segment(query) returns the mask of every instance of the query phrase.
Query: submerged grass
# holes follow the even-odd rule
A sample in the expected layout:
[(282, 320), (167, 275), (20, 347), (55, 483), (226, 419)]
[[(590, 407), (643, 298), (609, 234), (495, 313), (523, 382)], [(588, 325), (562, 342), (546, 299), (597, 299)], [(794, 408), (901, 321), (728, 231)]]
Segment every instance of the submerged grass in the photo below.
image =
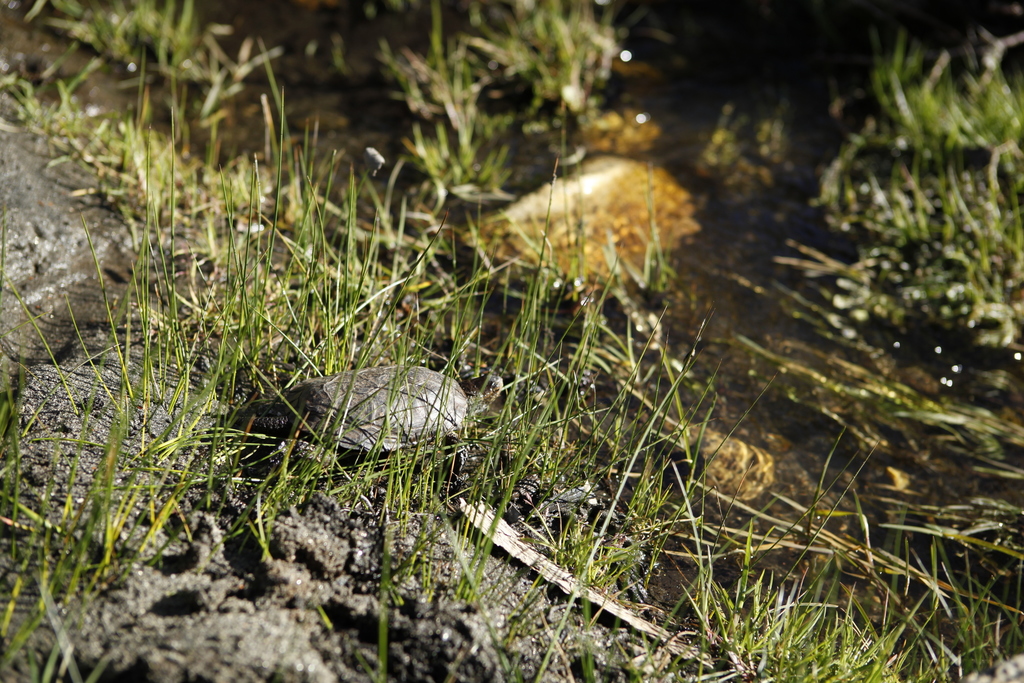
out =
[[(413, 125), (412, 138), (404, 141), (413, 165), (428, 177), (433, 186), (436, 213), (449, 193), (472, 202), (510, 200), (511, 196), (501, 190), (510, 174), (506, 166), (508, 145), (495, 139), (508, 139), (507, 132), (515, 122), (524, 128), (545, 125), (542, 121), (552, 118), (550, 125), (567, 126), (566, 114), (573, 118), (596, 110), (600, 88), (610, 76), (612, 58), (619, 52), (615, 29), (610, 25), (618, 3), (607, 3), (598, 16), (591, 4), (568, 0), (505, 0), (485, 6), (477, 3), (470, 4), (470, 31), (445, 40), (440, 1), (431, 2), (432, 25), (430, 49), (425, 57), (406, 48), (396, 54), (386, 41), (382, 42), (380, 58), (389, 74), (396, 81), (411, 112), (431, 124), (425, 132), (419, 121)], [(532, 99), (525, 111), (517, 101), (525, 93)], [(544, 106), (561, 110), (553, 116), (540, 115)], [(486, 108), (480, 104), (481, 96), (492, 101)]]
[(838, 276), (835, 288), (824, 293), (841, 313), (860, 323), (872, 317), (901, 326), (932, 322), (969, 335), (982, 346), (1004, 347), (1017, 341), (1024, 317), (1024, 300), (1019, 296), (1024, 278), (1024, 229), (1018, 200), (1024, 183), (1020, 141), (1024, 78), (1002, 72), (1000, 44), (989, 46), (980, 62), (958, 63), (945, 51), (929, 65), (922, 46), (908, 44), (903, 35), (890, 56), (878, 58), (871, 80), (881, 112), (880, 120), (871, 119), (860, 134), (851, 136), (823, 178), (821, 200), (835, 229), (851, 234), (858, 243), (859, 261), (840, 272), (819, 261), (808, 265), (813, 270)]
[[(737, 340), (747, 351), (785, 373), (784, 386), (790, 398), (848, 427), (865, 447), (923, 457), (958, 458), (968, 476), (1013, 478), (1020, 475), (1008, 459), (1020, 452), (1022, 432), (1014, 411), (1003, 409), (1021, 394), (1012, 369), (990, 369), (1009, 353), (975, 349), (973, 355), (962, 351), (944, 367), (929, 363), (938, 391), (912, 387), (888, 347), (923, 345), (909, 353), (922, 357), (969, 342), (978, 346), (1020, 348), (1022, 253), (1024, 241), (1020, 211), (1020, 75), (1003, 73), (999, 42), (990, 45), (976, 62), (942, 53), (932, 62), (923, 48), (901, 38), (890, 55), (878, 58), (870, 80), (881, 116), (869, 118), (860, 134), (850, 136), (822, 180), (821, 201), (834, 228), (854, 238), (859, 258), (850, 265), (807, 246), (792, 244), (802, 255), (775, 259), (818, 278), (823, 303), (782, 287), (790, 312), (812, 323), (821, 334), (847, 350), (846, 354), (826, 353), (792, 341), (772, 351), (748, 339)], [(1022, 650), (1020, 548), (1015, 507), (1003, 500), (975, 498), (944, 506), (922, 504), (905, 495), (894, 475), (894, 496), (859, 494), (856, 506), (884, 510), (888, 519), (839, 538), (823, 531), (805, 543), (806, 551), (835, 559), (847, 573), (871, 584), (862, 601), (880, 632), (897, 632), (901, 671), (908, 680), (926, 679), (936, 671), (953, 679)], [(753, 537), (764, 543), (790, 543), (779, 533)], [(821, 526), (841, 526), (841, 519), (829, 514)], [(888, 334), (878, 332), (877, 321), (889, 323)], [(804, 507), (808, 520), (822, 513)]]
[(1007, 447), (1024, 447), (1024, 428), (1014, 421), (1003, 417), (990, 410), (961, 399), (929, 396), (892, 377), (855, 362), (794, 342), (785, 344), (792, 355), (776, 354), (744, 336), (737, 336), (736, 343), (750, 353), (768, 362), (814, 393), (802, 393), (794, 387), (790, 397), (834, 420), (853, 432), (865, 447), (891, 447), (882, 427), (886, 427), (903, 436), (919, 432), (923, 426), (948, 435), (948, 447), (978, 457), (1002, 458)]

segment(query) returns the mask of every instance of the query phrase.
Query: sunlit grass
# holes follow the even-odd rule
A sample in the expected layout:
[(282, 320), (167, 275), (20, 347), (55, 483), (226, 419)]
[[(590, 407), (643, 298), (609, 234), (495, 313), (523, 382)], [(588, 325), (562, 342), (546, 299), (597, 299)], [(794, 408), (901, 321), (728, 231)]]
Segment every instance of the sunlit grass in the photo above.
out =
[(486, 21), (481, 17), (475, 20), (483, 36), (471, 38), (470, 44), (488, 61), (488, 68), (499, 74), (504, 83), (522, 83), (533, 91), (532, 110), (536, 111), (545, 103), (562, 103), (571, 113), (578, 115), (592, 109), (599, 100), (599, 88), (610, 77), (612, 59), (619, 53), (616, 30), (610, 25), (618, 4), (608, 1), (600, 11), (591, 4), (567, 0), (505, 0), (497, 5), (505, 11), (500, 21)]
[(438, 23), (433, 31), (437, 39), (426, 59), (405, 49), (400, 55), (394, 55), (386, 43), (382, 44), (381, 59), (404, 91), (410, 109), (434, 124), (425, 131), (419, 122), (413, 124), (412, 139), (404, 138), (404, 144), (410, 153), (414, 166), (426, 174), (433, 184), (438, 208), (449, 193), (468, 199), (498, 192), (509, 176), (506, 166), (508, 146), (493, 141), (505, 137), (512, 122), (511, 116), (490, 115), (480, 109), (479, 100), (487, 81), (474, 76), (467, 57), (467, 47), (464, 39), (441, 48), (441, 29)]
[[(824, 504), (825, 486), (815, 505), (805, 506), (782, 496), (771, 511), (727, 500), (736, 515), (754, 520), (741, 527), (710, 525), (681, 535), (705, 548), (702, 572), (714, 572), (710, 559), (717, 553), (735, 556), (742, 569), (731, 590), (710, 584), (707, 592), (694, 591), (690, 600), (699, 604), (696, 613), (705, 617), (712, 643), (729, 653), (739, 670), (770, 672), (785, 680), (956, 680), (965, 673), (988, 667), (994, 659), (1020, 651), (1024, 634), (1020, 628), (1020, 562), (1006, 563), (996, 547), (982, 554), (962, 553), (964, 536), (949, 530), (929, 529), (923, 552), (919, 550), (921, 526), (907, 521), (910, 515), (930, 516), (939, 510), (908, 507), (901, 523), (869, 526), (858, 505), (848, 512)], [(757, 571), (757, 558), (784, 549), (801, 553), (787, 584), (769, 588), (773, 580)], [(853, 579), (860, 585), (856, 592), (840, 587)], [(843, 531), (832, 530), (851, 519)], [(888, 501), (900, 508), (906, 503)]]
[(396, 55), (386, 41), (382, 42), (380, 58), (386, 69), (399, 85), (411, 112), (433, 124), (425, 134), (420, 123), (414, 123), (412, 138), (403, 140), (414, 165), (430, 179), (436, 199), (435, 210), (439, 209), (449, 192), (468, 199), (499, 191), (510, 174), (506, 167), (508, 145), (493, 141), (505, 137), (512, 122), (512, 115), (496, 115), (485, 112), (480, 105), (480, 99), (492, 78), (480, 70), (478, 61), (470, 51), (466, 37), (445, 40), (441, 18), (440, 4), (432, 4), (431, 46), (427, 56), (418, 55), (407, 48)]
[[(120, 309), (135, 311), (127, 318), (110, 309), (111, 327), (123, 330), (105, 361), (116, 367), (117, 386), (103, 379), (115, 406), (113, 426), (101, 441), (86, 431), (60, 440), (62, 451), (103, 454), (83, 500), (54, 500), (39, 509), (23, 504), (17, 452), (30, 424), (7, 432), (1, 514), (22, 536), (11, 550), (32, 559), (21, 564), (25, 586), (38, 583), (62, 605), (116, 583), (136, 561), (160, 562), (160, 539), (185, 493), (206, 490), (206, 504), (216, 511), (228, 490), (253, 501), (230, 532), (268, 550), (265, 530), (278, 515), (320, 491), (344, 501), (359, 501), (383, 483), (388, 507), (395, 516), (445, 511), (441, 490), (449, 466), (442, 454), (424, 445), (386, 461), (372, 459), (353, 470), (339, 470), (329, 442), (287, 451), (259, 478), (246, 474), (242, 433), (232, 428), (232, 416), (254, 395), (271, 396), (302, 378), (370, 365), (423, 363), (452, 374), (495, 371), (514, 379), (501, 412), (470, 426), (465, 436), (484, 452), (471, 476), (469, 496), (504, 506), (517, 480), (530, 473), (559, 488), (614, 481), (611, 505), (624, 507), (613, 526), (609, 516), (549, 540), (551, 553), (590, 585), (613, 592), (639, 579), (631, 574), (665, 538), (674, 519), (657, 517), (669, 492), (658, 473), (666, 464), (650, 454), (671, 440), (688, 444), (686, 419), (673, 418), (671, 432), (662, 432), (666, 414), (677, 405), (672, 388), (645, 381), (630, 392), (637, 376), (636, 340), (621, 339), (606, 324), (596, 301), (567, 319), (550, 295), (564, 276), (545, 264), (519, 271), (495, 271), (481, 259), (459, 260), (450, 227), (432, 231), (414, 230), (404, 222), (404, 208), (383, 204), (365, 176), (339, 175), (335, 159), (316, 160), (310, 149), (294, 147), (284, 124), (273, 134), (280, 156), (301, 162), (271, 168), (272, 186), (254, 164), (230, 164), (219, 174), (205, 174), (200, 165), (183, 162), (170, 140), (155, 132), (140, 136), (136, 122), (125, 116), (90, 119), (77, 116), (70, 96), (44, 107), (28, 83), (9, 84), (18, 95), (24, 124), (65, 140), (68, 159), (89, 163), (108, 178), (104, 191), (133, 221), (139, 257)], [(134, 443), (127, 416), (158, 404), (175, 413), (173, 425), (146, 443)], [(582, 377), (595, 369), (624, 390), (612, 405), (598, 408)], [(5, 658), (15, 657), (33, 630), (47, 625), (41, 597), (33, 618), (22, 621)], [(483, 314), (491, 300), (515, 301), (516, 314), (496, 320)], [(634, 391), (652, 406), (645, 422), (632, 413)], [(369, 224), (358, 217), (357, 206), (376, 203), (378, 219)], [(5, 605), (25, 598), (20, 588)], [(402, 572), (424, 569), (410, 562)]]
[[(469, 12), (473, 32), (446, 38), (441, 22), (441, 4), (435, 0), (432, 7), (431, 46), (427, 55), (419, 55), (406, 48), (397, 53), (384, 41), (380, 57), (390, 75), (395, 79), (411, 112), (429, 124), (413, 123), (412, 136), (404, 141), (414, 165), (430, 179), (435, 197), (435, 213), (449, 193), (472, 202), (511, 198), (500, 190), (510, 174), (506, 166), (508, 151), (507, 133), (514, 123), (524, 127), (537, 125), (540, 119), (550, 119), (558, 126), (566, 125), (565, 113), (574, 118), (594, 111), (600, 99), (600, 89), (610, 76), (611, 61), (618, 51), (617, 35), (611, 24), (615, 7), (604, 7), (599, 19), (590, 3), (559, 0), (543, 0), (539, 3), (507, 0), (486, 8), (473, 4)], [(532, 101), (526, 112), (510, 110), (501, 100), (520, 98), (524, 90), (531, 93)], [(561, 111), (553, 115), (540, 113), (545, 106)], [(491, 102), (484, 108), (481, 98)]]
[[(43, 106), (30, 85), (10, 79), (5, 86), (17, 93), (24, 125), (66, 142), (60, 152), (97, 170), (105, 196), (131, 218), (139, 259), (127, 294), (135, 314), (110, 321), (127, 326), (110, 357), (123, 380), (116, 395), (118, 419), (103, 442), (85, 444), (92, 434), (70, 434), (61, 443), (68, 453), (96, 445), (105, 456), (84, 501), (56, 500), (36, 509), (26, 504), (18, 453), (29, 432), (17, 422), (15, 400), (22, 378), (8, 378), (0, 401), (0, 432), (4, 437), (0, 521), (20, 570), (2, 604), (6, 658), (15, 657), (35, 628), (55, 628), (46, 596), (62, 607), (115, 583), (137, 562), (160, 563), (160, 535), (177, 533), (171, 522), (180, 499), (191, 490), (205, 491), (207, 506), (216, 512), (223, 491), (237, 492), (252, 504), (235, 522), (230, 534), (270, 553), (266, 532), (279, 514), (321, 492), (352, 504), (383, 484), (388, 511), (398, 523), (422, 512), (445, 518), (446, 455), (424, 445), (398, 456), (341, 469), (329, 443), (285, 447), (258, 477), (248, 466), (244, 437), (230, 420), (254, 395), (270, 396), (306, 377), (385, 363), (426, 364), (453, 375), (498, 371), (511, 384), (501, 409), (468, 425), (464, 437), (480, 451), (465, 496), (503, 508), (517, 479), (534, 474), (552, 491), (595, 485), (613, 512), (537, 539), (537, 546), (587, 584), (620, 596), (650, 575), (650, 558), (671, 542), (681, 545), (660, 559), (683, 558), (695, 567), (674, 616), (698, 625), (691, 636), (713, 664), (671, 660), (655, 671), (656, 642), (629, 673), (639, 680), (675, 672), (702, 680), (769, 677), (779, 680), (933, 680), (985, 665), (995, 654), (1019, 650), (1020, 632), (998, 626), (1016, 620), (1014, 586), (962, 568), (944, 544), (960, 542), (945, 526), (928, 527), (930, 558), (911, 550), (901, 534), (922, 533), (908, 522), (886, 526), (893, 536), (880, 547), (874, 537), (850, 538), (826, 528), (845, 511), (803, 505), (780, 498), (782, 511), (717, 500), (694, 471), (698, 435), (709, 410), (687, 378), (694, 359), (635, 336), (632, 325), (616, 328), (604, 317), (605, 296), (630, 297), (622, 282), (606, 283), (600, 295), (564, 314), (565, 274), (544, 259), (537, 265), (509, 267), (457, 249), (457, 225), (423, 227), (405, 220), (407, 205), (389, 190), (382, 197), (367, 176), (340, 171), (337, 158), (318, 159), (312, 148), (293, 142), (277, 95), (271, 112), (273, 152), (266, 166), (235, 158), (215, 174), (197, 161), (185, 162), (171, 141), (128, 115), (89, 120), (77, 113), (69, 85), (58, 86), (58, 103)], [(856, 382), (831, 384), (842, 397), (869, 394), (888, 399), (893, 414), (935, 407), (903, 387), (854, 371)], [(186, 417), (137, 448), (128, 448), (128, 415), (160, 404)], [(793, 547), (828, 559), (816, 563), (805, 557), (783, 576), (769, 576), (758, 565), (768, 551)], [(424, 562), (410, 561), (390, 568), (380, 590), (386, 598), (407, 575), (434, 576)], [(41, 586), (32, 614), (15, 633), (8, 630), (14, 605)], [(56, 649), (31, 660), (40, 681), (51, 678), (62, 654)], [(756, 524), (734, 526), (709, 520), (709, 507), (747, 514)], [(457, 588), (460, 598), (486, 604), (480, 585), (467, 580)], [(871, 585), (871, 596), (841, 592), (851, 574)], [(490, 543), (466, 530), (478, 559), (488, 556)], [(535, 625), (512, 621), (507, 636), (533, 633)], [(597, 679), (593, 653), (582, 653), (580, 665)], [(592, 371), (601, 379), (601, 400), (586, 382)], [(381, 638), (380, 670), (385, 670), (386, 640)], [(740, 568), (723, 581), (725, 562)], [(428, 593), (444, 588), (424, 580)]]
[(971, 335), (980, 345), (1002, 347), (1017, 341), (1024, 316), (1024, 302), (1019, 295), (1024, 276), (1024, 231), (1018, 197), (1024, 182), (1019, 144), (1022, 123), (1019, 114), (1024, 97), (1024, 82), (1019, 75), (1005, 75), (994, 50), (979, 64), (958, 64), (945, 53), (928, 65), (922, 48), (900, 40), (891, 56), (880, 57), (872, 75), (873, 92), (883, 113), (880, 121), (870, 120), (861, 133), (850, 138), (822, 180), (822, 199), (834, 227), (857, 240), (860, 260), (849, 268), (860, 276), (852, 279), (841, 275), (831, 296), (833, 306), (854, 320), (881, 319), (900, 326), (934, 322)]
[(232, 26), (209, 23), (201, 27), (193, 0), (114, 2), (108, 7), (80, 3), (76, 0), (37, 0), (25, 17), (30, 20), (42, 15), (49, 4), (54, 11), (43, 21), (77, 41), (90, 45), (101, 56), (96, 59), (119, 63), (139, 79), (136, 83), (144, 83), (147, 73), (157, 74), (169, 84), (175, 98), (182, 98), (181, 106), (189, 100), (176, 90), (181, 83), (199, 85), (199, 93), (195, 96), (196, 119), (204, 126), (215, 126), (224, 115), (223, 103), (242, 91), (247, 76), (284, 52), (280, 47), (258, 47), (252, 38), (244, 39), (235, 58), (228, 56), (216, 40), (233, 32)]

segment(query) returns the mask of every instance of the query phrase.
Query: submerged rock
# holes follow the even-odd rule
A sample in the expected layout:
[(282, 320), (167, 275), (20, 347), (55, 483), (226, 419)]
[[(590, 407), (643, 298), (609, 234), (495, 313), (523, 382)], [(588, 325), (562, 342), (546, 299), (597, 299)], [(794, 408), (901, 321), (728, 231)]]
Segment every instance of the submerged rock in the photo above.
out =
[(707, 483), (728, 496), (734, 496), (741, 500), (752, 500), (767, 490), (775, 481), (775, 462), (773, 456), (765, 450), (747, 443), (735, 435), (728, 436), (709, 428), (705, 431), (701, 447), (702, 454), (706, 460), (705, 471)]
[(607, 275), (624, 268), (642, 274), (649, 251), (659, 248), (668, 253), (683, 239), (699, 231), (700, 227), (694, 218), (695, 206), (692, 195), (665, 169), (621, 157), (605, 156), (585, 161), (580, 168), (522, 198), (495, 216), (482, 231), (501, 259), (522, 258), (532, 262), (544, 261), (556, 263), (563, 272), (582, 276)]

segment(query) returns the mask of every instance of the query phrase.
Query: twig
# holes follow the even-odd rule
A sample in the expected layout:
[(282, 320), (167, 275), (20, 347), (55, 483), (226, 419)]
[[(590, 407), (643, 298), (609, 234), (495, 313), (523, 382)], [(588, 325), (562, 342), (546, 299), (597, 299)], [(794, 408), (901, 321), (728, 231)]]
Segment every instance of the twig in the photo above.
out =
[(499, 547), (571, 596), (582, 596), (601, 609), (617, 617), (639, 631), (655, 638), (662, 643), (653, 658), (665, 660), (657, 655), (668, 653), (690, 659), (700, 658), (707, 667), (712, 665), (710, 659), (697, 648), (682, 642), (683, 637), (694, 635), (691, 631), (683, 631), (675, 634), (641, 617), (620, 602), (584, 585), (571, 574), (546, 558), (523, 542), (520, 535), (504, 520), (496, 517), (493, 511), (484, 503), (470, 504), (461, 498), (458, 502), (459, 508), (473, 526)]

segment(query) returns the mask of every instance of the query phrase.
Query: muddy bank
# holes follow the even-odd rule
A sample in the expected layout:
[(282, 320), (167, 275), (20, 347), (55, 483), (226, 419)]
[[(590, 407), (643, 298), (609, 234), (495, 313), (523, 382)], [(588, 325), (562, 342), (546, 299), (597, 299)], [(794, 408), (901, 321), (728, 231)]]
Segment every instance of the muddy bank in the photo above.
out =
[[(81, 666), (90, 669), (106, 661), (106, 677), (136, 680), (177, 681), (202, 679), (256, 681), (271, 679), (320, 681), (363, 680), (377, 668), (379, 636), (386, 632), (388, 669), (393, 680), (501, 680), (500, 649), (488, 632), (496, 618), (477, 607), (445, 597), (429, 602), (418, 596), (415, 585), (399, 590), (388, 607), (381, 607), (381, 555), (385, 540), (378, 516), (344, 509), (334, 500), (317, 496), (301, 511), (293, 510), (277, 519), (270, 537), (270, 556), (262, 559), (260, 547), (225, 538), (224, 520), (207, 513), (194, 513), (187, 524), (193, 540), (171, 543), (157, 567), (141, 565), (132, 569), (125, 582), (85, 607), (72, 637)], [(397, 541), (388, 538), (395, 561), (401, 561), (414, 543), (416, 528)], [(452, 564), (451, 549), (438, 547), (435, 558), (439, 565)], [(412, 525), (435, 524), (432, 519), (414, 519)]]
[[(8, 373), (16, 376), (17, 363), (24, 367), (101, 349), (109, 343), (108, 313), (103, 294), (116, 316), (121, 292), (129, 280), (134, 259), (129, 232), (122, 220), (93, 194), (96, 184), (89, 174), (72, 162), (52, 162), (53, 149), (40, 137), (9, 130), (0, 127), (0, 201), (3, 239), (2, 268), (4, 279), (0, 286), (0, 347)], [(0, 99), (0, 114), (5, 109)]]
[[(8, 477), (19, 486), (20, 513), (0, 527), (0, 591), (12, 597), (13, 610), (1, 646), (21, 648), (3, 679), (22, 680), (58, 649), (83, 677), (101, 667), (103, 680), (162, 681), (214, 680), (357, 681), (376, 675), (379, 662), (386, 660), (389, 680), (502, 680), (509, 669), (546, 680), (572, 679), (586, 655), (611, 677), (625, 679), (645, 650), (628, 630), (589, 623), (560, 593), (535, 589), (535, 574), (506, 557), (474, 557), (474, 545), (460, 536), (458, 516), (414, 515), (397, 529), (385, 511), (319, 496), (275, 519), (263, 547), (241, 522), (260, 501), (249, 483), (210, 492), (202, 477), (176, 480), (177, 473), (214, 473), (234, 465), (210, 444), (224, 413), (208, 396), (202, 377), (175, 378), (172, 368), (142, 367), (136, 354), (122, 355), (124, 330), (110, 330), (105, 301), (115, 310), (132, 266), (127, 226), (88, 194), (90, 176), (69, 163), (49, 167), (45, 142), (24, 134), (0, 132), (0, 201), (7, 209), (5, 284), (1, 335), (17, 401), (18, 448), (4, 453)], [(104, 573), (50, 553), (45, 527), (72, 545), (89, 544), (88, 557), (101, 564), (105, 553), (132, 560)], [(412, 560), (430, 568), (429, 584), (416, 579), (391, 584), (391, 569)], [(184, 437), (195, 441), (171, 463), (162, 457), (162, 445)], [(463, 582), (472, 582), (486, 601), (469, 601), (456, 597)], [(56, 605), (49, 594), (60, 595), (76, 582), (82, 588), (69, 604)], [(178, 499), (169, 494), (175, 487), (188, 489)], [(23, 645), (19, 639), (38, 623)]]
[[(197, 446), (188, 462), (159, 462), (155, 456), (162, 441), (178, 436), (177, 424), (212, 430), (214, 420), (193, 416), (184, 405), (149, 410), (126, 397), (117, 363), (98, 367), (86, 362), (61, 367), (32, 366), (20, 398), (20, 427), (27, 433), (17, 457), (26, 507), (44, 514), (44, 520), (20, 517), (16, 526), (0, 526), (0, 578), (6, 592), (19, 597), (5, 648), (23, 624), (43, 620), (7, 672), (18, 679), (30, 676), (30, 660), (43, 661), (57, 647), (72, 655), (82, 676), (102, 667), (104, 680), (165, 681), (215, 680), (354, 681), (377, 675), (378, 662), (387, 661), (388, 680), (502, 680), (509, 667), (542, 680), (571, 680), (584, 655), (596, 658), (607, 675), (625, 680), (644, 650), (627, 630), (587, 624), (577, 610), (556, 593), (535, 590), (535, 574), (506, 557), (474, 557), (474, 543), (460, 535), (458, 517), (414, 515), (399, 526), (384, 512), (361, 503), (356, 506), (318, 494), (275, 519), (263, 546), (239, 523), (248, 509), (261, 504), (254, 488), (244, 484), (211, 493), (199, 481), (178, 501), (168, 522), (155, 531), (150, 522), (153, 503), (138, 491), (170, 489), (169, 473), (225, 466), (210, 449)], [(41, 536), (27, 534), (27, 527), (40, 524), (91, 545), (97, 554), (115, 546), (121, 556), (136, 558), (64, 607), (41, 610), (40, 582), (19, 590), (17, 577), (66, 581), (82, 570), (81, 582), (88, 583), (88, 567), (63, 566), (59, 557), (48, 556)], [(391, 569), (409, 562), (421, 563), (431, 576), (390, 583)], [(461, 583), (470, 581), (486, 600), (469, 601), (457, 598)], [(551, 643), (557, 643), (558, 654), (545, 664)]]

